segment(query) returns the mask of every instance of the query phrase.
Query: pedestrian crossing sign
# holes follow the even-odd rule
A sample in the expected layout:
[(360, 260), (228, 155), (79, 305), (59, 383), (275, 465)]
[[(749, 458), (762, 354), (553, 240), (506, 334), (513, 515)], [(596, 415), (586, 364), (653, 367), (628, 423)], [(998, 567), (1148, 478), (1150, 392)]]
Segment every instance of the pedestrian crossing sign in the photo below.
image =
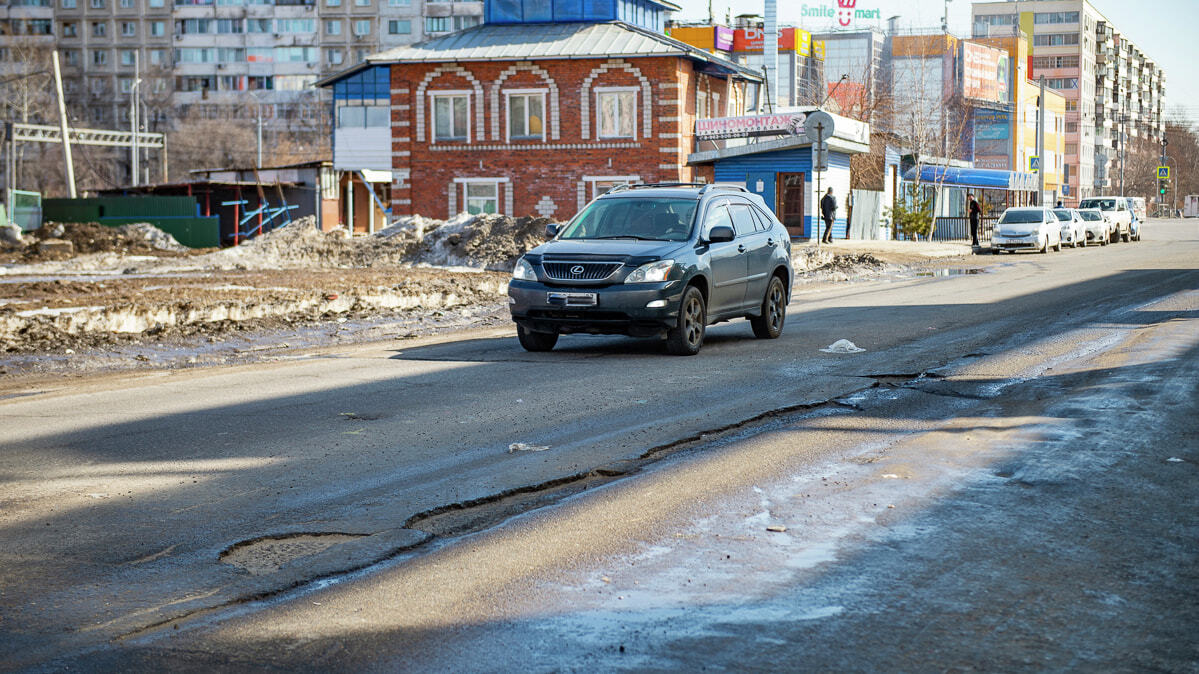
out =
[(1168, 180), (1170, 177), (1170, 166), (1158, 166), (1157, 169), (1157, 179)]
[(1040, 168), (1040, 157), (1035, 156), (1031, 156), (1028, 158), (1029, 168), (1029, 172), (1039, 172)]

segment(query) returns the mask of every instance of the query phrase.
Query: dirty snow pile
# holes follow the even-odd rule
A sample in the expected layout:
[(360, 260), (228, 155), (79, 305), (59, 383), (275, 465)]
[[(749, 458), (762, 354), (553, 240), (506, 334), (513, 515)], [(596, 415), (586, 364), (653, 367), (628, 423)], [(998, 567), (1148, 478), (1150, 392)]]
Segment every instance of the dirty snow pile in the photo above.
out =
[(545, 241), (545, 225), (553, 221), (543, 218), (515, 218), (503, 215), (464, 215), (445, 221), (409, 215), (371, 236), (347, 237), (343, 229), (326, 233), (316, 229), (314, 216), (307, 216), (235, 247), (176, 261), (140, 261), (129, 269), (136, 272), (191, 269), (212, 270), (229, 269), (252, 270), (310, 268), (363, 268), (412, 264), (500, 271), (510, 271), (521, 254)]
[(141, 242), (153, 249), (183, 253), (191, 250), (180, 243), (170, 234), (149, 223), (134, 223), (118, 226), (117, 230), (128, 240), (132, 242)]
[(825, 272), (835, 274), (842, 274), (883, 271), (887, 264), (869, 252), (855, 253), (835, 253), (827, 247), (808, 245), (794, 248), (792, 254), (792, 263), (794, 271), (798, 274), (813, 272)]

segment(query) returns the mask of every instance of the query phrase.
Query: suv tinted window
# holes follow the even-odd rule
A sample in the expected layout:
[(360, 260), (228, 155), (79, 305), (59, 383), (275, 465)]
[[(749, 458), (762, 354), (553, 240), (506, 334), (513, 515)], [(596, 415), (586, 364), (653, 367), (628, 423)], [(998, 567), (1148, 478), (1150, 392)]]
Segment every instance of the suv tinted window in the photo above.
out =
[(741, 236), (754, 233), (757, 229), (755, 221), (748, 205), (738, 204), (732, 204), (729, 207), (737, 236)]
[(757, 220), (758, 230), (761, 231), (767, 231), (772, 228), (773, 224), (768, 216), (760, 211), (758, 208), (751, 206), (751, 211)]
[(570, 223), (561, 235), (564, 239), (633, 237), (646, 239), (680, 241), (686, 240), (690, 234), (692, 219), (698, 202), (690, 199), (664, 198), (609, 197), (598, 199), (592, 203)]

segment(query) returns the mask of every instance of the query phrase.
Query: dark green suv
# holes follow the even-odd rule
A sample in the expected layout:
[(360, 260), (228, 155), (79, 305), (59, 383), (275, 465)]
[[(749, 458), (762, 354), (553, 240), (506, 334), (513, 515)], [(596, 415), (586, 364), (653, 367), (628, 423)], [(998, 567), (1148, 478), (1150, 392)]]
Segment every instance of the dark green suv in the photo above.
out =
[(620, 186), (591, 202), (566, 225), (547, 227), (551, 240), (526, 253), (517, 263), (508, 289), (510, 309), (522, 346), (529, 351), (550, 351), (562, 333), (612, 334), (664, 338), (671, 354), (692, 355), (700, 350), (707, 325), (736, 318), (749, 318), (756, 337), (772, 339), (781, 335), (792, 282), (789, 234), (758, 196), (735, 184), (642, 184)]

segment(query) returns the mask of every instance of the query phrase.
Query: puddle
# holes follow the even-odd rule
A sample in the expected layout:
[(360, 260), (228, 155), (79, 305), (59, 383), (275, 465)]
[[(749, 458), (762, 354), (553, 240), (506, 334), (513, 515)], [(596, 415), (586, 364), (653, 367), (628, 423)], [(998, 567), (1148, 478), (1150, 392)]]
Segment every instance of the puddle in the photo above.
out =
[(253, 575), (264, 575), (276, 572), (284, 565), (296, 559), (317, 554), (338, 544), (348, 542), (364, 536), (363, 534), (320, 533), (265, 538), (235, 545), (220, 554), (221, 562), (233, 565)]
[(971, 268), (948, 268), (928, 271), (916, 272), (913, 275), (917, 277), (945, 277), (963, 275), (973, 275), (987, 273), (987, 269)]

